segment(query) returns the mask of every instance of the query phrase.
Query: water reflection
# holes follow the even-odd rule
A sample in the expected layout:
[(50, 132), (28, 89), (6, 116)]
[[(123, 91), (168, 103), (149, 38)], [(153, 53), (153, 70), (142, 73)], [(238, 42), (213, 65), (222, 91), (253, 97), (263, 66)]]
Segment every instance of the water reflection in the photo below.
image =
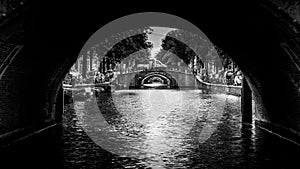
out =
[[(64, 116), (64, 130), (63, 139), (65, 142), (65, 163), (76, 168), (82, 168), (82, 165), (88, 168), (131, 168), (255, 168), (266, 167), (265, 158), (271, 158), (270, 154), (260, 153), (265, 149), (260, 146), (266, 144), (269, 140), (262, 138), (266, 135), (258, 132), (262, 132), (251, 126), (241, 125), (240, 102), (240, 98), (221, 94), (204, 94), (197, 90), (192, 91), (152, 90), (132, 90), (128, 91), (124, 90), (111, 94), (104, 94), (97, 98), (92, 98), (79, 102), (75, 102), (66, 108), (67, 112)], [(271, 146), (266, 146), (268, 151), (273, 151)], [(289, 161), (286, 157), (285, 160)]]

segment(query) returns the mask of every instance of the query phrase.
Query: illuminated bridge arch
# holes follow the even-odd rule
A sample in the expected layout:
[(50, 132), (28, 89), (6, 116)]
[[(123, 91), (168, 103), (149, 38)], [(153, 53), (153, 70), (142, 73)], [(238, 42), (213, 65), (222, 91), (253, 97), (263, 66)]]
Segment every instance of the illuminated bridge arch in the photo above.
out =
[(170, 88), (171, 86), (171, 82), (172, 82), (175, 80), (171, 77), (166, 76), (168, 75), (164, 75), (160, 73), (156, 72), (151, 72), (153, 73), (150, 73), (143, 77), (140, 83), (141, 86), (144, 86), (145, 82), (145, 80), (147, 80), (153, 77), (158, 77), (162, 78), (164, 82), (163, 83), (163, 84), (167, 84), (167, 87)]
[(176, 79), (171, 75), (167, 72), (163, 71), (147, 70), (149, 71), (142, 71), (136, 74), (131, 80), (130, 84), (130, 88), (143, 88), (143, 87), (147, 80), (154, 77), (158, 77), (162, 79), (163, 80), (163, 84), (167, 84), (167, 88), (176, 89), (180, 88), (179, 87), (179, 86)]

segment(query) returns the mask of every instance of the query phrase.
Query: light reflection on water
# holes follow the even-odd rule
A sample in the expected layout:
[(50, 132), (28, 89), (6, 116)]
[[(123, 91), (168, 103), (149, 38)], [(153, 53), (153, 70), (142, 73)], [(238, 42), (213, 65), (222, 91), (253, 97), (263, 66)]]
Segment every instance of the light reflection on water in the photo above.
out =
[(101, 95), (100, 99), (90, 98), (65, 105), (65, 112), (63, 118), (63, 130), (62, 134), (63, 152), (63, 168), (71, 169), (78, 168), (100, 169), (143, 168), (165, 168), (169, 169), (178, 168), (213, 168), (217, 169), (224, 168), (241, 168), (245, 169), (260, 168), (295, 168), (299, 163), (300, 148), (295, 145), (268, 133), (258, 127), (241, 124), (240, 101), (239, 97), (215, 94), (203, 94), (199, 91), (182, 91), (162, 90), (158, 91), (142, 90), (127, 90), (117, 92), (112, 95), (108, 94)]
[(74, 102), (74, 109), (78, 119), (75, 124), (78, 132), (83, 128), (93, 141), (104, 149), (117, 155), (131, 157), (139, 159), (141, 164), (153, 168), (169, 168), (184, 167), (190, 160), (189, 156), (193, 153), (195, 146), (204, 143), (213, 135), (219, 124), (222, 120), (226, 103), (232, 104), (235, 110), (232, 114), (233, 120), (231, 123), (236, 123), (235, 128), (237, 137), (239, 137), (240, 114), (239, 113), (239, 97), (231, 96), (220, 94), (202, 94), (201, 91), (193, 90), (182, 91), (168, 90), (126, 90), (114, 92), (111, 96), (107, 94), (101, 95), (99, 99), (92, 98), (85, 101)]
[[(255, 138), (253, 138), (254, 129), (243, 128), (241, 124), (240, 103), (240, 97), (232, 96), (221, 94), (204, 94), (199, 90), (123, 90), (110, 94), (103, 94), (97, 99), (93, 97), (82, 101), (75, 101), (66, 108), (67, 113), (64, 116), (64, 130), (63, 139), (67, 148), (65, 150), (65, 163), (72, 168), (81, 168), (86, 165), (87, 168), (100, 168), (95, 164), (104, 164), (110, 168), (225, 168), (243, 164), (243, 168), (252, 168), (256, 161), (255, 152)], [(110, 156), (105, 158), (102, 156)], [(101, 165), (101, 168), (106, 168)]]

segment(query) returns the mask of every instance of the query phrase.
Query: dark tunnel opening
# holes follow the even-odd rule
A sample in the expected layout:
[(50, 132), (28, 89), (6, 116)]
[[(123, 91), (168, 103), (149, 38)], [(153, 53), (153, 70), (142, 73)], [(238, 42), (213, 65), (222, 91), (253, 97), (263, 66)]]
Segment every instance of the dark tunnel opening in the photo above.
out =
[[(132, 109), (128, 112), (126, 109), (130, 108), (132, 104), (136, 107), (143, 108), (143, 104), (148, 105), (147, 107), (152, 107), (151, 111), (156, 111), (166, 108), (164, 104), (168, 104), (167, 100), (171, 100), (168, 97), (169, 93), (164, 92), (156, 92), (150, 93), (146, 91), (146, 95), (142, 94), (143, 90), (138, 91), (132, 90), (129, 89), (144, 89), (145, 88), (140, 86), (145, 83), (142, 81), (152, 76), (156, 77), (163, 77), (159, 72), (163, 72), (168, 69), (161, 65), (164, 63), (159, 62), (159, 68), (154, 69), (152, 60), (143, 65), (146, 69), (137, 70), (138, 66), (134, 67), (136, 65), (138, 65), (134, 59), (141, 57), (146, 54), (150, 55), (146, 57), (151, 57), (151, 52), (142, 51), (142, 54), (134, 51), (141, 49), (139, 44), (135, 44), (135, 42), (137, 35), (131, 36), (129, 34), (130, 38), (124, 38), (123, 41), (121, 37), (119, 40), (121, 42), (113, 42), (118, 45), (112, 45), (112, 48), (106, 47), (107, 53), (103, 52), (105, 57), (101, 57), (100, 51), (101, 47), (99, 44), (106, 46), (102, 43), (101, 42), (97, 44), (90, 48), (88, 47), (87, 51), (85, 50), (81, 53), (86, 53), (88, 56), (84, 57), (85, 54), (81, 55), (81, 57), (77, 60), (82, 60), (81, 63), (77, 61), (72, 68), (73, 74), (80, 72), (86, 76), (88, 73), (83, 72), (92, 69), (92, 64), (94, 61), (90, 60), (89, 63), (86, 61), (82, 61), (85, 57), (88, 60), (95, 56), (101, 61), (95, 61), (99, 65), (95, 67), (95, 71), (99, 71), (100, 75), (96, 73), (94, 73), (95, 77), (91, 81), (94, 87), (100, 87), (100, 91), (95, 89), (94, 90), (92, 86), (89, 90), (83, 90), (85, 96), (89, 97), (93, 97), (96, 92), (96, 103), (95, 110), (88, 110), (94, 112), (91, 114), (87, 114), (92, 116), (92, 119), (96, 119), (104, 124), (114, 126), (118, 129), (115, 131), (121, 132), (123, 136), (132, 137), (140, 137), (144, 136), (144, 132), (152, 132), (146, 130), (147, 125), (143, 124), (138, 121), (133, 121), (127, 118), (124, 112), (129, 113), (136, 111)], [(208, 70), (195, 70), (194, 67), (193, 66), (197, 67), (201, 69), (204, 68), (208, 69), (208, 67), (212, 67), (211, 72), (213, 76), (216, 74), (212, 69), (219, 69), (214, 67), (216, 63), (212, 66), (208, 63), (203, 60), (203, 56), (208, 55), (213, 53), (217, 54), (221, 54), (221, 56), (217, 56), (218, 62), (223, 66), (227, 64), (226, 68), (222, 68), (223, 70), (219, 72), (224, 74), (221, 79), (214, 79), (212, 78), (208, 80), (207, 77), (199, 77), (198, 81), (200, 81), (202, 85), (196, 84), (198, 83), (193, 83), (194, 86), (193, 89), (200, 86), (201, 92), (202, 93), (206, 94), (223, 93), (231, 95), (236, 95), (240, 96), (245, 94), (244, 84), (243, 88), (240, 86), (234, 86), (234, 83), (236, 83), (235, 79), (227, 79), (227, 76), (230, 76), (230, 73), (237, 75), (236, 72), (241, 71), (237, 66), (227, 54), (219, 48), (215, 47), (211, 47), (210, 49), (203, 50), (203, 47), (198, 50), (198, 54), (193, 54), (195, 53), (190, 54), (186, 53), (192, 51), (187, 49), (186, 51), (186, 45), (180, 45), (182, 42), (170, 36), (166, 36), (164, 40), (166, 43), (161, 45), (161, 47), (165, 45), (165, 49), (169, 50), (161, 50), (165, 54), (161, 56), (162, 60), (170, 61), (167, 59), (163, 59), (166, 54), (170, 50), (175, 56), (179, 54), (179, 58), (185, 55), (190, 56), (194, 56), (200, 54), (201, 58), (198, 65), (191, 64), (189, 68), (193, 68), (194, 70), (189, 70), (193, 77), (200, 76), (202, 72), (207, 73), (208, 77)], [(255, 128), (251, 127), (247, 129), (245, 126), (241, 125), (241, 119), (245, 118), (249, 120), (246, 121), (247, 124), (252, 124), (254, 119), (256, 119), (255, 114), (258, 108), (257, 107), (262, 105), (262, 103), (256, 103), (252, 98), (252, 94), (251, 90), (253, 87), (246, 86), (248, 89), (246, 99), (239, 100), (239, 98), (231, 97), (226, 96), (226, 101), (214, 100), (209, 100), (216, 96), (209, 96), (211, 95), (205, 96), (197, 95), (192, 97), (202, 98), (201, 99), (208, 102), (202, 106), (206, 104), (210, 104), (214, 102), (220, 106), (222, 102), (225, 103), (225, 107), (221, 107), (221, 109), (224, 108), (224, 112), (223, 117), (219, 116), (214, 120), (227, 119), (232, 119), (228, 121), (224, 120), (224, 124), (228, 124), (225, 126), (220, 125), (224, 130), (218, 132), (226, 133), (230, 135), (238, 134), (240, 132), (236, 133), (227, 132), (233, 129), (228, 126), (240, 128), (238, 131), (243, 131), (252, 133), (251, 135), (246, 134), (250, 140), (249, 141), (250, 146), (255, 144), (255, 142), (252, 135), (256, 133)], [(122, 152), (110, 147), (117, 147), (122, 145), (124, 140), (120, 141), (117, 145), (114, 145), (116, 140), (110, 140), (110, 145), (106, 145), (100, 144), (103, 142), (103, 138), (107, 137), (107, 135), (103, 136), (100, 133), (100, 136), (96, 137), (95, 136), (94, 130), (96, 130), (95, 126), (89, 126), (92, 131), (87, 131), (87, 128), (83, 127), (85, 132), (90, 136), (94, 143), (95, 143), (106, 150), (115, 154), (123, 156)], [(208, 126), (204, 126), (202, 129), (206, 131), (204, 132), (196, 133), (201, 136), (198, 141), (203, 144), (208, 138), (209, 141), (209, 135), (213, 134), (215, 129), (220, 128), (208, 123)], [(112, 72), (113, 76), (105, 81), (105, 78), (97, 85), (95, 80), (98, 75), (101, 76), (101, 72), (105, 74), (108, 72)], [(77, 123), (86, 125), (86, 122), (79, 120), (86, 118), (91, 119), (84, 115), (83, 107), (78, 109), (81, 115)], [(124, 87), (117, 87), (113, 90), (112, 87), (107, 88), (103, 86), (105, 82), (109, 82), (115, 85), (120, 86), (120, 85), (116, 83), (124, 84)], [(149, 105), (147, 103), (147, 101), (139, 102), (136, 100), (136, 96), (138, 99), (142, 98), (146, 98), (150, 96), (152, 98)], [(248, 110), (240, 110), (239, 105), (245, 106), (245, 103), (240, 103), (247, 99)], [(232, 115), (232, 111), (238, 112), (237, 118), (238, 120), (234, 122)], [(182, 63), (188, 64), (194, 59), (190, 59), (186, 58), (182, 58), (183, 62)], [(239, 85), (242, 85), (242, 83), (246, 83), (249, 81), (249, 77), (245, 77), (247, 78), (243, 80), (241, 78)], [(171, 48), (177, 43), (180, 47), (185, 49), (185, 50)], [(119, 141), (120, 137), (115, 132), (112, 137), (118, 139)], [(150, 71), (154, 71), (154, 75), (148, 75), (148, 68)], [(99, 112), (103, 115), (103, 117), (98, 117), (95, 113)], [(241, 112), (245, 114), (248, 113), (247, 117), (241, 117)], [(209, 114), (203, 114), (204, 116), (208, 116), (208, 119), (211, 118), (210, 112)], [(195, 124), (199, 123), (198, 118), (204, 118), (202, 117), (197, 117)], [(125, 58), (119, 60), (120, 56), (125, 55)], [(174, 75), (168, 75), (170, 76), (169, 80), (173, 78), (174, 80)], [(82, 82), (78, 82), (81, 83), (83, 87), (88, 87)], [(192, 128), (191, 133), (195, 134), (193, 130), (197, 130)], [(177, 70), (175, 65), (175, 69), (173, 66), (171, 70)], [(137, 156), (133, 156), (139, 159), (143, 157)], [(106, 45), (110, 42), (105, 39)], [(106, 134), (110, 135), (110, 132), (103, 132)], [(122, 74), (126, 77), (119, 78)], [(114, 77), (118, 79), (114, 83)], [(254, 94), (254, 98), (259, 97), (258, 96)], [(127, 105), (125, 110), (123, 104)], [(147, 151), (158, 151), (153, 149)], [(144, 162), (143, 165), (150, 165)], [(195, 50), (195, 46), (193, 46), (192, 50)], [(126, 64), (123, 64), (124, 68), (122, 68), (122, 62)], [(84, 68), (83, 64), (88, 64)], [(182, 82), (182, 80), (177, 80), (178, 82)], [(199, 100), (196, 102), (202, 104)], [(115, 94), (116, 91), (121, 93)], [(159, 56), (159, 52), (155, 55)], [(171, 93), (171, 97), (175, 97)], [(77, 99), (73, 95), (73, 99)], [(86, 103), (89, 105), (94, 103)], [(253, 102), (254, 103), (253, 110), (252, 108)], [(230, 107), (232, 106), (236, 106), (236, 108)], [(209, 109), (213, 109), (216, 107), (212, 107)], [(77, 116), (79, 115), (75, 109)], [(229, 121), (233, 121), (231, 125)], [(141, 152), (133, 152), (138, 154)], [(131, 156), (130, 152), (129, 154), (126, 156)], [(76, 103), (75, 107), (79, 106)], [(103, 128), (98, 129), (103, 131)], [(180, 34), (178, 35), (173, 35), (178, 37)], [(191, 37), (196, 36), (192, 34)], [(100, 138), (101, 136), (102, 141), (99, 140)], [(134, 46), (138, 46), (135, 49)], [(112, 57), (108, 57), (109, 54)], [(212, 58), (212, 55), (208, 56)], [(127, 77), (126, 74), (130, 74)], [(184, 88), (182, 85), (178, 88), (183, 87)], [(81, 106), (84, 103), (80, 103)], [(258, 107), (261, 109), (264, 107)], [(157, 116), (152, 114), (151, 116)], [(127, 165), (126, 163), (121, 165)], [(246, 75), (243, 73), (244, 76), (248, 76)], [(242, 132), (241, 135), (245, 134)], [(117, 39), (119, 39), (115, 37), (111, 36)], [(100, 94), (103, 92), (105, 94)], [(175, 95), (177, 97), (181, 96)], [(90, 125), (94, 125), (92, 124), (88, 123)], [(219, 139), (215, 141), (220, 141)], [(155, 143), (158, 145), (160, 143)], [(151, 163), (151, 159), (150, 161), (147, 161)], [(156, 163), (152, 165), (157, 165)], [(133, 31), (133, 29), (131, 33), (135, 31)], [(138, 125), (138, 129), (136, 128)], [(149, 28), (153, 29), (152, 27)], [(128, 89), (129, 91), (125, 90)], [(70, 113), (69, 111), (66, 112)]]
[[(97, 10), (96, 5), (80, 3), (69, 4), (50, 2), (44, 4), (35, 2), (12, 3), (6, 10), (1, 9), (11, 1), (4, 1), (0, 4), (0, 60), (0, 93), (0, 125), (1, 156), (2, 161), (12, 167), (20, 164), (36, 168), (47, 167), (36, 162), (49, 164), (48, 168), (61, 168), (104, 167), (120, 168), (127, 166), (161, 168), (187, 167), (226, 168), (288, 168), (296, 164), (299, 144), (299, 65), (298, 52), (299, 48), (297, 12), (290, 12), (298, 8), (298, 3), (268, 0), (260, 2), (249, 2), (236, 8), (237, 4), (223, 3), (219, 5), (207, 4), (215, 7), (214, 13), (196, 5), (188, 5), (188, 12), (181, 10), (184, 5), (171, 8), (161, 5), (154, 11), (163, 11), (167, 13), (151, 13), (144, 15), (138, 12), (149, 11), (150, 7), (143, 7), (139, 10), (120, 8), (119, 12), (110, 12), (109, 16), (104, 10)], [(158, 60), (152, 58), (144, 62), (133, 61), (136, 56), (142, 56), (148, 53), (146, 44), (137, 43), (145, 32), (132, 32), (120, 41), (112, 41), (109, 45), (105, 39), (107, 35), (115, 35), (118, 40), (118, 33), (135, 28), (142, 30), (149, 25), (186, 30), (166, 37)], [(244, 78), (240, 86), (231, 85), (232, 81), (220, 81), (210, 77), (217, 74), (218, 66), (196, 58), (195, 65), (190, 64), (191, 58), (185, 60), (184, 55), (195, 56), (192, 51), (201, 56), (208, 53), (222, 57), (228, 55), (233, 62), (230, 69), (240, 69)], [(95, 83), (96, 73), (84, 71), (82, 75), (86, 80), (90, 77), (91, 83), (74, 84), (62, 83), (71, 70), (93, 69), (94, 49), (99, 56), (98, 47), (103, 47), (103, 58), (96, 60), (95, 71), (105, 74), (102, 83)], [(192, 47), (187, 49), (189, 43), (181, 39), (182, 34), (188, 35), (187, 31), (208, 38), (214, 43), (213, 47), (206, 51)], [(77, 94), (72, 93), (73, 102), (67, 103), (66, 92), (62, 89), (73, 88)], [(116, 89), (108, 83), (114, 77), (118, 77), (114, 84), (121, 84)], [(142, 74), (148, 65), (156, 65), (147, 69), (148, 73), (154, 71), (154, 75)], [(178, 90), (168, 90), (172, 83), (177, 82)], [(126, 55), (115, 64), (112, 57)], [(121, 26), (117, 26), (118, 18), (125, 16)], [(249, 97), (235, 97), (231, 93), (238, 93)], [(99, 37), (89, 37), (96, 31)], [(112, 26), (102, 26), (111, 21)], [(130, 40), (134, 45), (125, 46)], [(100, 39), (104, 40), (104, 45), (98, 43)], [(211, 68), (205, 76), (205, 68)], [(13, 44), (11, 48), (6, 48), (7, 44)], [(139, 89), (142, 84), (147, 90)], [(201, 89), (195, 92), (191, 87)], [(197, 32), (198, 27), (205, 33)], [(137, 66), (136, 72), (130, 69)], [(154, 69), (158, 64), (160, 70)], [(136, 76), (140, 71), (142, 76)], [(200, 68), (195, 70), (193, 66)]]

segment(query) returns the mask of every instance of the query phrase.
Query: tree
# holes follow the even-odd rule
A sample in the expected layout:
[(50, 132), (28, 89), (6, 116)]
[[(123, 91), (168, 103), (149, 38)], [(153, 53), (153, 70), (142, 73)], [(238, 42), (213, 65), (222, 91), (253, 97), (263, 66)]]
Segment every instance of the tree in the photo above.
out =
[(141, 50), (145, 49), (152, 48), (152, 44), (149, 42), (147, 42), (147, 37), (146, 33), (140, 33), (142, 34), (138, 34), (134, 35), (122, 40), (116, 44), (106, 53), (105, 57), (108, 57), (111, 61), (115, 62), (119, 62), (119, 63), (124, 59), (130, 55)]
[(215, 48), (219, 56), (221, 61), (221, 65), (225, 68), (229, 68), (227, 67), (233, 63), (233, 61), (230, 56), (226, 53), (220, 48), (217, 46), (215, 46)]
[[(160, 60), (164, 63), (167, 64), (171, 62), (178, 62), (182, 61), (186, 64), (191, 64), (192, 66), (196, 65), (194, 63), (194, 61), (197, 56), (197, 62), (198, 62), (197, 66), (203, 67), (203, 59), (206, 54), (207, 54), (208, 50), (209, 49), (206, 49), (208, 45), (206, 41), (201, 37), (197, 35), (181, 30), (175, 29), (177, 30), (170, 31), (162, 41), (162, 48), (155, 57)], [(178, 56), (176, 57), (173, 56)]]
[(153, 32), (152, 28), (146, 27), (142, 29), (131, 30), (113, 35), (94, 45), (93, 47), (96, 48), (96, 53), (102, 65), (104, 61), (107, 63), (111, 63), (113, 69), (117, 63), (121, 63), (125, 58), (131, 55), (135, 55), (137, 56), (137, 60), (140, 61), (142, 57), (146, 57), (150, 54), (148, 49), (152, 48), (154, 46), (149, 42), (147, 42), (148, 38), (147, 39), (147, 34), (149, 34)]
[(187, 64), (189, 64), (194, 57), (196, 55), (194, 51), (190, 49), (190, 47), (175, 38), (174, 38), (170, 36), (166, 36), (162, 41), (162, 49), (168, 51), (172, 52), (174, 54), (184, 61)]

